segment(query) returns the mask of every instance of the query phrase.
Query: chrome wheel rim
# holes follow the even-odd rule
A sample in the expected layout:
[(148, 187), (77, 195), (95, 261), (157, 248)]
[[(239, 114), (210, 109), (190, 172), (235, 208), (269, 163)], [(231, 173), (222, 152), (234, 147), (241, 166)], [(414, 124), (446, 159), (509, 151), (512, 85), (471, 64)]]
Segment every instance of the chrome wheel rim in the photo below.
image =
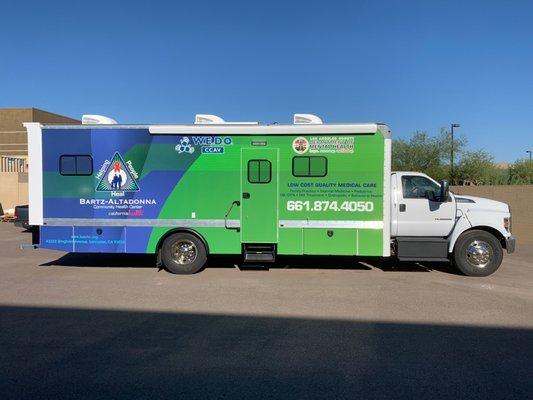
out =
[(180, 240), (173, 244), (171, 250), (172, 257), (175, 262), (182, 265), (190, 264), (196, 260), (198, 254), (196, 245), (192, 241), (188, 240)]
[(477, 268), (484, 268), (489, 264), (493, 257), (493, 251), (491, 246), (486, 242), (479, 240), (475, 240), (467, 246), (466, 254), (466, 258), (469, 264)]

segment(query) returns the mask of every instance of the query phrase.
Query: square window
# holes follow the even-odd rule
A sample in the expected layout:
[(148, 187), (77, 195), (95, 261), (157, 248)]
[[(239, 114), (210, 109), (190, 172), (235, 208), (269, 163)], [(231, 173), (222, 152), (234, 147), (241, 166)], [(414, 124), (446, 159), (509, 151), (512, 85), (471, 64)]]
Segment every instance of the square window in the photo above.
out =
[(251, 183), (258, 183), (259, 181), (259, 161), (251, 160), (248, 163), (248, 181)]
[(271, 162), (267, 160), (248, 160), (248, 181), (251, 183), (269, 183), (271, 180)]
[(92, 175), (93, 171), (93, 161), (91, 156), (87, 155), (61, 155), (59, 165), (59, 170), (60, 174), (68, 176), (73, 175)]
[(76, 160), (75, 156), (61, 156), (60, 159), (60, 171), (61, 175), (75, 175), (76, 173)]
[(326, 175), (327, 167), (327, 159), (324, 157), (310, 157), (310, 159), (309, 176), (318, 177), (322, 177)]
[(294, 157), (293, 162), (293, 175), (299, 177), (309, 176), (309, 166), (310, 162), (309, 161), (309, 157)]
[(79, 175), (91, 175), (93, 171), (92, 158), (89, 156), (76, 156), (76, 174)]
[(293, 157), (293, 176), (298, 177), (322, 177), (326, 176), (327, 172), (327, 158), (322, 156), (299, 156), (297, 157)]
[(260, 183), (266, 183), (270, 182), (271, 178), (271, 165), (270, 161), (266, 160), (263, 160), (259, 161), (259, 179)]

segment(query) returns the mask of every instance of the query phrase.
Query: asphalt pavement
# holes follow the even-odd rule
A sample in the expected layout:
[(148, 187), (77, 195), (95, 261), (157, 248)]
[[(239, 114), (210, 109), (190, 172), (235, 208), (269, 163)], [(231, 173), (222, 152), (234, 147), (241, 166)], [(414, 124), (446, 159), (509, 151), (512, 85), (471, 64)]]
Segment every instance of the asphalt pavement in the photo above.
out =
[(454, 272), (448, 264), (397, 264), (383, 260), (315, 257), (283, 258), (269, 269), (242, 270), (235, 266), (239, 259), (223, 257), (211, 258), (205, 270), (193, 276), (176, 276), (155, 268), (152, 256), (68, 254), (43, 250), (19, 250), (19, 244), (32, 240), (29, 234), (5, 222), (0, 227), (0, 399), (71, 398), (80, 399), (185, 398), (318, 398), (350, 399), (359, 398), (480, 398), (531, 398), (533, 391), (533, 245), (519, 244), (517, 253), (505, 256), (503, 265), (494, 275), (484, 278), (465, 277)]

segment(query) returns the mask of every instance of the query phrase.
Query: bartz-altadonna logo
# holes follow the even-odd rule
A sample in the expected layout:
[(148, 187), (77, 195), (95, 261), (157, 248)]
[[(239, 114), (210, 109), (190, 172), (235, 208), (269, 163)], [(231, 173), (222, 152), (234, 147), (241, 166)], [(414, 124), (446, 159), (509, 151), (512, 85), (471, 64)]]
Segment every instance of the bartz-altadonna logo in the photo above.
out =
[(139, 191), (139, 187), (137, 183), (138, 175), (133, 167), (131, 160), (126, 163), (123, 159), (119, 152), (115, 152), (111, 160), (105, 160), (99, 171), (96, 175), (96, 178), (99, 179), (98, 183), (96, 187), (96, 191), (103, 192), (128, 192)]

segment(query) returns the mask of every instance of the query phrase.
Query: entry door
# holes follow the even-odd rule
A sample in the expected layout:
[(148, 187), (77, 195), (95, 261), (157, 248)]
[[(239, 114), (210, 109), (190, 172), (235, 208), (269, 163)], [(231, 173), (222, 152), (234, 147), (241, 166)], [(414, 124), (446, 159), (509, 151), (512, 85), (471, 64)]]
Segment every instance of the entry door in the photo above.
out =
[(241, 242), (246, 243), (277, 243), (278, 215), (277, 205), (278, 201), (278, 149), (264, 149), (241, 149), (241, 169), (242, 173), (241, 182)]
[(396, 183), (397, 197), (396, 210), (392, 213), (397, 219), (397, 236), (419, 236), (442, 237), (448, 236), (453, 228), (455, 222), (456, 206), (454, 196), (450, 195), (451, 198), (443, 202), (435, 201), (440, 192), (440, 185), (424, 176), (418, 175), (403, 175), (397, 174)]

